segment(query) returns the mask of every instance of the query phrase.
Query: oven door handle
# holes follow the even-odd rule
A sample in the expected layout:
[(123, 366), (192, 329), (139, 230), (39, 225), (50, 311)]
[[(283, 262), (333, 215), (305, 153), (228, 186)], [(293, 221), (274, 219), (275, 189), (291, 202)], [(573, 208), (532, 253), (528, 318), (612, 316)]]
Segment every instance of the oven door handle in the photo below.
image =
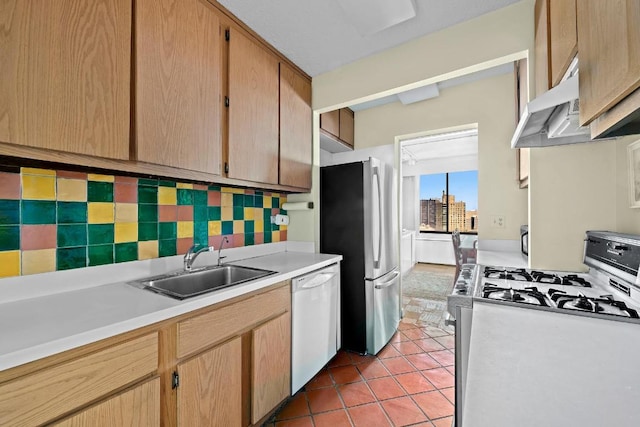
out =
[(456, 323), (456, 319), (448, 312), (445, 313), (444, 321), (445, 325), (450, 326), (454, 326), (455, 328)]

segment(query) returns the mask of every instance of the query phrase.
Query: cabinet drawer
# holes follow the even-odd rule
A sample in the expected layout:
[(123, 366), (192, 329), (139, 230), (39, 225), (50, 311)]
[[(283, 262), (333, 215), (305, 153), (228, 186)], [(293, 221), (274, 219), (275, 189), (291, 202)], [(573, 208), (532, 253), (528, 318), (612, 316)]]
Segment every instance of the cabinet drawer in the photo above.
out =
[(6, 426), (21, 425), (37, 425), (53, 419), (108, 394), (157, 370), (158, 362), (158, 340), (157, 333), (152, 333), (61, 364), (35, 372), (0, 385), (0, 425)]
[(178, 323), (177, 357), (181, 358), (241, 332), (275, 315), (290, 310), (290, 286), (282, 286), (274, 290), (250, 297), (246, 299), (199, 316)]

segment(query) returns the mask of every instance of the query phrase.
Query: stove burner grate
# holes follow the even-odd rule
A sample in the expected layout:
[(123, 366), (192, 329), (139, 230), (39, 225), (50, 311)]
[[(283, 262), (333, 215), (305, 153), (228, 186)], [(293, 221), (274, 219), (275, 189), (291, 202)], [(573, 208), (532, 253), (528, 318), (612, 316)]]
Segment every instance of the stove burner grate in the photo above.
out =
[(491, 283), (486, 283), (483, 288), (482, 293), (484, 298), (515, 302), (534, 305), (544, 306), (548, 306), (544, 294), (535, 287), (528, 287), (523, 289), (503, 288)]
[[(610, 295), (605, 295), (598, 297), (588, 297), (580, 293), (573, 295), (567, 293), (567, 292), (550, 288), (547, 293), (556, 304), (558, 308), (575, 310), (619, 316), (626, 316), (632, 318), (640, 318), (637, 311), (627, 306), (624, 302), (616, 300)], [(616, 308), (624, 314), (613, 313), (606, 310), (607, 306)]]

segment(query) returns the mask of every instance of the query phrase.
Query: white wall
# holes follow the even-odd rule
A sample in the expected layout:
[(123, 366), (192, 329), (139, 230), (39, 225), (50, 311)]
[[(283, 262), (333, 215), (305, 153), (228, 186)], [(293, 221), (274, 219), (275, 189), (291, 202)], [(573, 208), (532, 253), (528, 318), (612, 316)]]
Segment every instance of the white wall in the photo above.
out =
[(416, 231), (419, 229), (419, 205), (416, 200), (419, 200), (419, 178), (415, 176), (405, 176), (402, 180), (402, 207), (401, 228), (409, 230)]

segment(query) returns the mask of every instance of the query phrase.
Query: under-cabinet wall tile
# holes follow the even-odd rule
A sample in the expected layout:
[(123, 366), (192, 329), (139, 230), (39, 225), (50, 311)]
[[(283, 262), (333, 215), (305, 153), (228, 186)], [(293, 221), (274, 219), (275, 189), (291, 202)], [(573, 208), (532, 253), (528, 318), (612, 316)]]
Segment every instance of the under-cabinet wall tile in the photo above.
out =
[(114, 223), (115, 216), (114, 213), (114, 203), (92, 202), (88, 202), (88, 224), (99, 224)]
[(177, 193), (176, 188), (169, 187), (165, 187), (161, 186), (162, 187), (158, 187), (158, 205), (177, 205)]
[(138, 222), (127, 223), (123, 223), (115, 222), (115, 243), (134, 242), (138, 241)]
[(142, 260), (145, 259), (151, 259), (159, 257), (159, 247), (157, 239), (152, 241), (144, 241), (138, 242), (138, 259)]
[(57, 201), (82, 202), (87, 202), (87, 180), (70, 179), (57, 177)]
[(23, 275), (28, 275), (56, 271), (56, 249), (42, 249), (44, 250), (22, 251), (22, 263), (21, 267)]
[(21, 178), (20, 174), (16, 173), (0, 172), (0, 199), (6, 199), (19, 200), (21, 197)]
[(10, 277), (20, 275), (21, 273), (20, 266), (21, 268), (20, 257), (20, 251), (16, 250), (11, 251), (4, 251), (0, 252), (0, 278), (5, 277)]

